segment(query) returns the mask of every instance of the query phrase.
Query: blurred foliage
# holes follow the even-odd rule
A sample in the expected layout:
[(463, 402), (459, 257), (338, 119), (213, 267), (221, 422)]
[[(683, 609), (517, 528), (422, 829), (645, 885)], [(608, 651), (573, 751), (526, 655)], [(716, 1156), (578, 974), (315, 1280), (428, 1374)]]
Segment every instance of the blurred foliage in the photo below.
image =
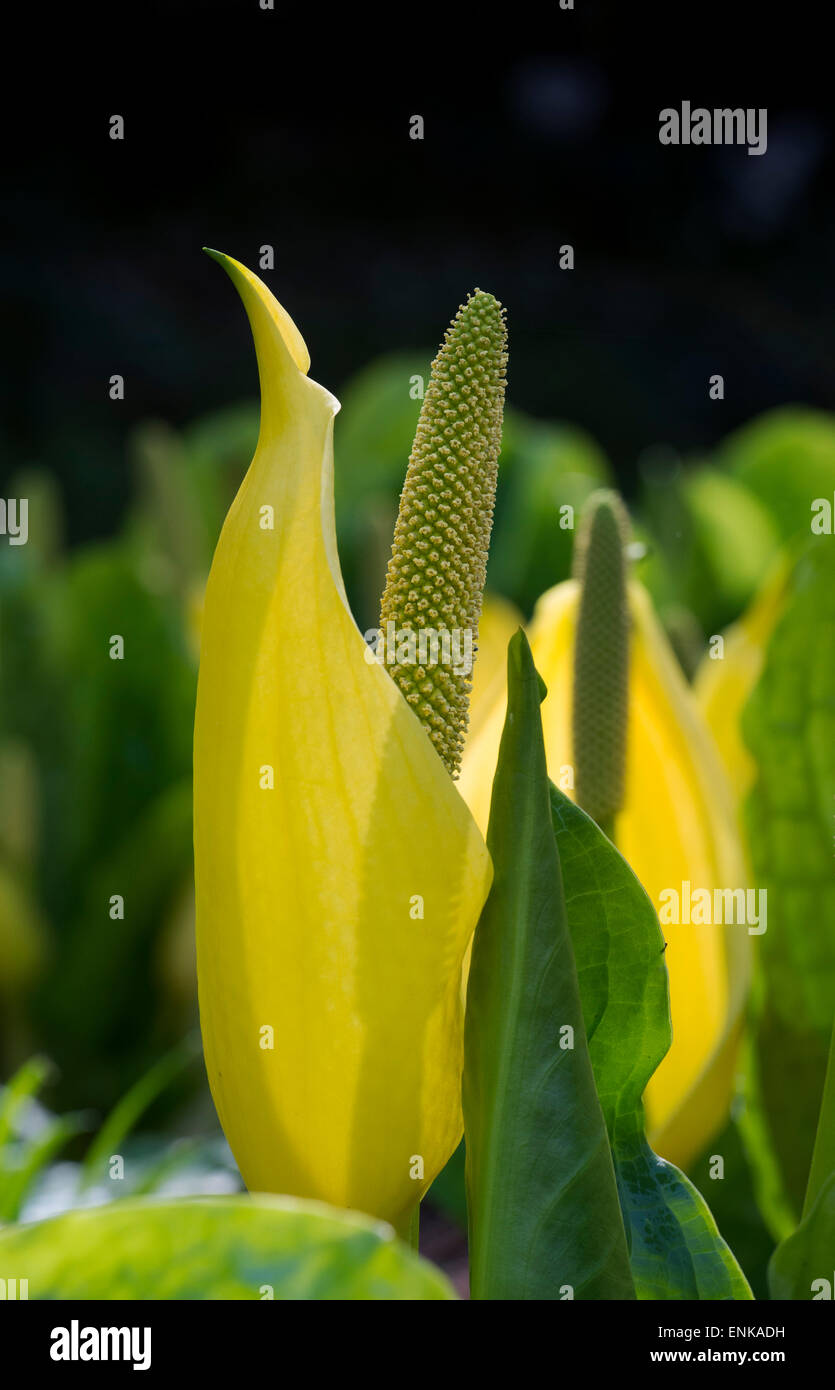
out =
[(756, 498), (767, 511), (781, 538), (786, 540), (808, 531), (811, 500), (822, 497), (832, 499), (835, 482), (835, 416), (799, 407), (784, 407), (763, 415), (728, 437), (717, 451), (716, 464)]
[[(200, 1052), (199, 1037), (193, 1035), (159, 1059), (126, 1093), (95, 1132), (92, 1112), (56, 1116), (46, 1109), (39, 1096), (45, 1086), (54, 1085), (56, 1070), (47, 1059), (36, 1055), (23, 1064), (0, 1091), (0, 1224), (44, 1219), (78, 1207), (97, 1206), (138, 1195), (199, 1195), (239, 1191), (242, 1185), (230, 1151), (222, 1139), (194, 1137), (172, 1141), (168, 1135), (152, 1133), (134, 1134), (135, 1128), (154, 1101), (186, 1071), (192, 1069)], [(90, 1135), (82, 1161), (66, 1155), (75, 1136)]]
[[(162, 1062), (195, 1025), (190, 779), (202, 592), (222, 521), (251, 457), (259, 431), (257, 405), (224, 408), (178, 431), (163, 422), (145, 422), (127, 441), (135, 479), (134, 498), (120, 530), (103, 543), (65, 549), (60, 495), (52, 476), (33, 466), (14, 478), (8, 495), (29, 498), (29, 538), (25, 546), (0, 545), (0, 1078), (37, 1052), (56, 1059), (55, 1108), (65, 1116), (36, 1111), (44, 1064), (32, 1063), (4, 1093), (7, 1132), (0, 1149), (14, 1147), (13, 1177), (6, 1182), (0, 1220), (108, 1199), (114, 1184), (91, 1179), (89, 1156), (113, 1151), (121, 1122), (131, 1175), (120, 1192), (231, 1190), (239, 1181), (223, 1141), (212, 1137), (172, 1145), (151, 1127), (167, 1117), (174, 1132), (199, 1088), (198, 1068)], [(762, 789), (760, 813), (748, 823), (757, 879), (769, 887), (769, 931), (761, 944), (753, 1088), (741, 1120), (747, 1153), (743, 1156), (736, 1127), (712, 1147), (729, 1149), (725, 1183), (711, 1183), (712, 1205), (759, 1293), (773, 1235), (785, 1235), (797, 1216), (821, 1086), (827, 1017), (832, 1018), (831, 807), (823, 793), (833, 694), (811, 666), (827, 623), (831, 651), (831, 560), (817, 552), (827, 573), (794, 575), (796, 621), (788, 608), (746, 719)], [(630, 498), (638, 571), (690, 676), (705, 651), (706, 640), (747, 611), (780, 557), (794, 557), (808, 540), (812, 501), (835, 498), (835, 416), (787, 406), (759, 418), (694, 460), (651, 449), (639, 462), (638, 496)], [(335, 502), (344, 580), (360, 629), (376, 625), (399, 493), (427, 378), (429, 355), (397, 355), (372, 362), (343, 389), (335, 428)], [(487, 587), (528, 615), (540, 593), (569, 576), (575, 517), (589, 492), (617, 481), (610, 463), (592, 438), (569, 423), (535, 420), (508, 408)], [(435, 1186), (436, 1201), (461, 1218), (461, 1152)], [(20, 1093), (16, 1113), (41, 1114), (27, 1142), (8, 1132), (8, 1097)], [(88, 1147), (88, 1168), (78, 1158), (92, 1112), (113, 1112), (99, 1146)], [(143, 1111), (142, 1079), (164, 1074), (166, 1083), (149, 1092), (152, 1109)], [(124, 660), (110, 659), (111, 637), (124, 637)], [(770, 1234), (753, 1204), (752, 1190), (769, 1213)], [(779, 817), (779, 835), (764, 820), (766, 805)]]

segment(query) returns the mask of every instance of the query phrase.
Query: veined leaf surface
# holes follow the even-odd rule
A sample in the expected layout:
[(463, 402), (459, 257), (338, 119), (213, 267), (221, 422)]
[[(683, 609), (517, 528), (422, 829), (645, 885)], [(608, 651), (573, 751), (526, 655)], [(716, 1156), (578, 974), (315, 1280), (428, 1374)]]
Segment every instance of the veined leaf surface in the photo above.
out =
[[(835, 778), (835, 550), (830, 537), (813, 537), (792, 573), (781, 617), (769, 642), (763, 673), (742, 715), (742, 733), (757, 766), (756, 779), (743, 809), (757, 888), (767, 893), (768, 926), (757, 942), (761, 970), (751, 1114), (742, 1120), (752, 1158), (760, 1173), (761, 1194), (775, 1236), (786, 1236), (801, 1214), (821, 1098), (835, 1004), (835, 888), (832, 852), (832, 819)], [(783, 1187), (769, 1198), (776, 1181)]]
[(463, 1094), (466, 1141), (472, 1295), (481, 1299), (629, 1299), (635, 1297), (609, 1145), (589, 1059), (551, 816), (539, 707), (541, 688), (526, 638), (520, 631), (511, 641), (508, 653), (508, 708), (494, 786), (487, 841), (494, 864), (494, 883), (476, 930), (468, 987)]
[(552, 785), (550, 790), (553, 821), (562, 869), (566, 905), (594, 1076), (609, 1135), (630, 1248), (632, 1274), (639, 1299), (751, 1299), (748, 1283), (717, 1229), (706, 1202), (681, 1171), (652, 1152), (645, 1137), (642, 1095), (646, 1084), (670, 1046), (671, 1032), (663, 937), (650, 899), (625, 860), (590, 818)]

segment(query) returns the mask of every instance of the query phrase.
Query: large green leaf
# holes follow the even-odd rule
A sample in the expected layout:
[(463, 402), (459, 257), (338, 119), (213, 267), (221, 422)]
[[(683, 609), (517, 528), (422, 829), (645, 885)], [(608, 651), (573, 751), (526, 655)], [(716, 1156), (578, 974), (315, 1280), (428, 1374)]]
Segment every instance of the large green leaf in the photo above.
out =
[[(835, 879), (832, 868), (832, 792), (835, 785), (835, 645), (830, 638), (835, 624), (835, 546), (827, 536), (810, 541), (792, 575), (782, 616), (769, 643), (763, 672), (743, 714), (743, 734), (757, 765), (757, 777), (744, 809), (756, 885), (767, 892), (768, 927), (759, 941), (760, 978), (750, 1119), (742, 1121), (775, 1235), (786, 1236), (800, 1215), (815, 1134), (835, 1004)], [(776, 1179), (783, 1189), (769, 1199)]]
[(540, 686), (526, 638), (520, 631), (511, 641), (508, 654), (508, 711), (500, 749), (487, 838), (496, 876), (476, 931), (468, 987), (463, 1098), (465, 1120), (472, 1295), (484, 1299), (620, 1299), (635, 1298), (609, 1146), (589, 1058), (551, 818), (539, 706)]
[(670, 1047), (671, 1031), (663, 937), (651, 901), (625, 860), (589, 817), (551, 785), (551, 803), (592, 1067), (611, 1143), (623, 1213), (629, 1237), (632, 1273), (639, 1299), (750, 1299), (748, 1283), (720, 1234), (703, 1197), (680, 1171), (653, 1153), (645, 1138), (642, 1096), (646, 1083)]
[(28, 1278), (30, 1299), (145, 1299), (416, 1300), (444, 1300), (456, 1297), (442, 1274), (399, 1242), (390, 1228), (367, 1217), (288, 1197), (243, 1196), (173, 1201), (137, 1200), (70, 1214), (32, 1225), (9, 1228), (0, 1234), (0, 1272), (3, 1278)]

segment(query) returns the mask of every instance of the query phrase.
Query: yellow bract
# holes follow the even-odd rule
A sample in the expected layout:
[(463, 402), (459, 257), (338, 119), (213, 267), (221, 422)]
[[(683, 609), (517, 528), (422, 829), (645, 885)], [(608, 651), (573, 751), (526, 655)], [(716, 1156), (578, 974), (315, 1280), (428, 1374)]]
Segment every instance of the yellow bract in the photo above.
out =
[(704, 656), (695, 675), (693, 687), (697, 702), (714, 738), (737, 800), (741, 803), (753, 785), (756, 773), (756, 764), (744, 744), (741, 729), (741, 716), (748, 699), (763, 670), (767, 644), (780, 614), (791, 570), (788, 559), (784, 557), (777, 562), (747, 611), (723, 635), (723, 651), (720, 659), (713, 659), (709, 653)]
[(468, 736), (471, 740), (477, 733), (500, 697), (506, 694), (507, 666), (507, 651), (510, 640), (518, 629), (524, 625), (522, 614), (509, 600), (488, 591), (484, 596), (478, 628), (478, 654), (473, 669), (472, 689), (470, 695)]
[[(703, 889), (747, 887), (745, 868), (723, 770), (642, 586), (630, 584), (631, 635), (625, 807), (614, 823), (617, 843), (658, 910), (665, 888), (681, 893), (684, 881)], [(645, 1096), (651, 1142), (664, 1157), (685, 1165), (727, 1115), (748, 973), (748, 941), (745, 925), (720, 926), (665, 925), (673, 1026), (673, 1046), (651, 1081)], [(549, 775), (567, 794), (573, 795), (571, 717), (573, 659), (579, 588), (573, 579), (555, 587), (540, 599), (528, 632), (535, 661), (548, 689), (542, 712)], [(459, 787), (480, 826), (486, 826), (492, 779), (506, 704), (500, 697), (465, 752)]]
[(241, 295), (252, 328), (261, 379), (261, 428), (256, 454), (227, 518), (216, 551), (206, 595), (195, 732), (195, 860), (199, 997), (207, 1068), (220, 1120), (249, 1189), (314, 1197), (381, 1216), (404, 1230), (411, 1212), (460, 1139), (461, 963), (490, 885), (491, 865), (483, 838), (423, 729), (383, 667), (366, 661), (367, 649), (347, 606), (337, 555), (332, 502), (332, 432), (337, 400), (306, 376), (310, 358), (297, 329), (263, 284), (239, 263), (217, 254)]

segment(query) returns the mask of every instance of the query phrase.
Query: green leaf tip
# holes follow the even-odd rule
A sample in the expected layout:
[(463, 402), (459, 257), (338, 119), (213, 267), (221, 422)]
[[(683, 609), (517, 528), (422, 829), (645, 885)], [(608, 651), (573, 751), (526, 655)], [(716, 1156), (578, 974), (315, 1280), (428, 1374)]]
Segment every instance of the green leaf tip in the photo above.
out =
[(417, 658), (386, 666), (453, 777), (458, 774), (468, 719), (472, 661), (475, 655), (495, 497), (506, 379), (507, 341), (504, 309), (493, 296), (477, 288), (458, 312), (432, 365), (403, 487), (380, 616), (380, 630), (417, 643)]
[(508, 650), (508, 705), (493, 788), (487, 840), (494, 866), (493, 885), (475, 933), (467, 994), (462, 1102), (465, 1122), (471, 1288), (474, 1299), (635, 1299), (626, 1239), (603, 1112), (596, 1093), (567, 918), (557, 844), (553, 829), (540, 709), (540, 684), (528, 641), (521, 631), (511, 639)]
[(515, 676), (524, 680), (533, 681), (537, 684), (539, 704), (547, 697), (547, 686), (534, 664), (533, 656), (526, 633), (520, 626), (511, 638), (508, 647), (508, 666), (509, 688), (511, 684), (510, 677)]
[(581, 517), (574, 557), (574, 574), (581, 586), (574, 659), (573, 704), (573, 740), (577, 803), (608, 833), (624, 799), (628, 698), (629, 626), (626, 549), (630, 532), (628, 516), (619, 495), (609, 490), (598, 490), (589, 497)]

